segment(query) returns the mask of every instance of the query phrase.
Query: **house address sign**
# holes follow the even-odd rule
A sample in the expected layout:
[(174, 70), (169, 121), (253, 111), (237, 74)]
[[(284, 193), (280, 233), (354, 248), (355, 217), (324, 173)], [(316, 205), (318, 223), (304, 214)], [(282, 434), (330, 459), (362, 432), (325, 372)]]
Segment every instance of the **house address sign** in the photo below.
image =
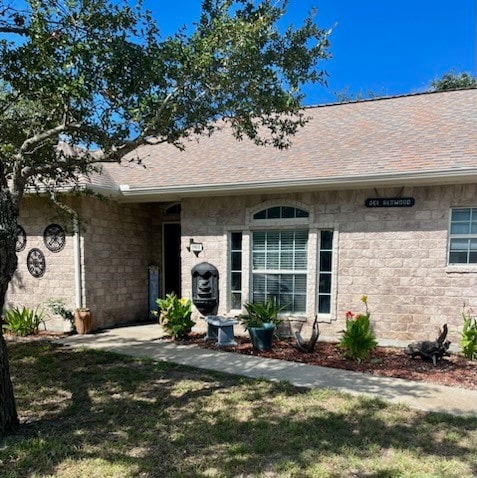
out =
[(415, 199), (412, 197), (400, 197), (396, 198), (369, 198), (365, 200), (365, 206), (370, 208), (381, 207), (412, 207), (415, 203)]

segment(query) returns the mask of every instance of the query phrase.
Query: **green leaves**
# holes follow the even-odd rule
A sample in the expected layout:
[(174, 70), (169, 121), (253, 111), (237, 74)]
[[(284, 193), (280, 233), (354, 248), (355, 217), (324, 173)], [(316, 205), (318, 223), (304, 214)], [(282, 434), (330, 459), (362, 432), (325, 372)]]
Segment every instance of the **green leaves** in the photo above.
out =
[[(296, 31), (291, 28), (281, 35), (276, 22), (285, 14), (285, 9), (276, 6), (277, 2), (264, 1), (254, 7), (253, 2), (219, 2), (205, 2), (209, 6), (203, 13), (198, 28), (189, 42), (191, 50), (194, 54), (194, 71), (199, 82), (205, 86), (204, 95), (209, 95), (209, 104), (216, 109), (217, 114), (223, 117), (231, 124), (237, 138), (248, 137), (258, 144), (282, 147), (289, 145), (288, 138), (305, 121), (299, 108), (302, 98), (300, 87), (306, 82), (318, 82), (323, 84), (323, 73), (316, 69), (318, 60), (326, 58), (327, 33), (317, 28), (310, 18), (306, 20), (304, 26)], [(290, 114), (285, 120), (284, 113)]]
[(44, 323), (44, 311), (37, 307), (34, 309), (15, 307), (11, 309), (5, 310), (3, 314), (3, 330), (15, 335), (25, 336), (35, 334), (37, 334), (41, 323)]
[(159, 324), (163, 327), (164, 331), (174, 339), (180, 339), (185, 337), (191, 330), (195, 323), (191, 318), (192, 305), (190, 300), (182, 298), (180, 299), (173, 293), (165, 295), (167, 296), (163, 299), (157, 299), (156, 302), (160, 310), (159, 317)]
[(353, 314), (350, 310), (346, 314), (346, 325), (345, 330), (341, 331), (342, 336), (339, 342), (338, 347), (342, 348), (346, 357), (360, 362), (368, 358), (371, 351), (376, 347), (377, 343), (371, 327), (370, 318), (370, 314), (367, 303), (367, 296), (363, 295), (361, 301), (365, 304), (366, 310), (366, 314)]
[(477, 88), (477, 77), (474, 77), (467, 73), (463, 72), (457, 74), (453, 72), (450, 72), (445, 74), (441, 77), (432, 81), (431, 84), (431, 89), (434, 91), (441, 91), (458, 89), (473, 88)]
[(61, 299), (49, 299), (46, 304), (49, 309), (55, 314), (59, 315), (65, 320), (73, 324), (74, 322), (74, 315), (73, 311), (67, 308), (64, 301)]
[(460, 342), (459, 343), (462, 353), (464, 357), (470, 360), (477, 359), (477, 319), (470, 316), (470, 311), (462, 311), (463, 321), (464, 319), (463, 329)]
[(249, 303), (243, 304), (247, 314), (239, 316), (240, 321), (245, 328), (256, 327), (261, 327), (265, 324), (273, 324), (278, 325), (283, 321), (278, 318), (278, 314), (283, 308), (278, 307), (276, 299), (269, 298), (269, 299), (262, 303)]
[(55, 184), (57, 177), (70, 180), (91, 169), (92, 157), (86, 154), (76, 155), (75, 160), (55, 157), (55, 147), (60, 141), (83, 148), (102, 148), (105, 160), (117, 160), (136, 147), (153, 139), (155, 143), (168, 142), (182, 148), (182, 141), (191, 135), (212, 134), (219, 120), (231, 126), (234, 135), (239, 139), (247, 137), (259, 145), (272, 145), (282, 149), (290, 144), (290, 136), (307, 121), (301, 109), (302, 86), (309, 81), (324, 85), (325, 73), (318, 69), (319, 62), (328, 57), (328, 32), (318, 28), (311, 15), (300, 27), (283, 30), (279, 27), (286, 12), (286, 2), (242, 0), (204, 0), (200, 18), (193, 31), (182, 30), (169, 37), (160, 37), (157, 25), (149, 13), (124, 3), (106, 0), (28, 0), (26, 10), (6, 9), (0, 19), (0, 32), (5, 37), (0, 46), (1, 109), (0, 120), (2, 126), (9, 125), (0, 132), (0, 149), (7, 174), (23, 175), (13, 178), (18, 187), (29, 182)]

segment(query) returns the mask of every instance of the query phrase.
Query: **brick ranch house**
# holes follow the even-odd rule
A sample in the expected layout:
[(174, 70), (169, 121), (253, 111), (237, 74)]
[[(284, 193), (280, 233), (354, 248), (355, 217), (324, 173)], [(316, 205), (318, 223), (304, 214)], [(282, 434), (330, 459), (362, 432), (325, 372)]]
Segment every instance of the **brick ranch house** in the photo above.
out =
[[(200, 262), (212, 263), (219, 271), (219, 315), (235, 316), (246, 302), (273, 296), (286, 306), (285, 316), (309, 327), (317, 313), (322, 336), (335, 337), (344, 325), (346, 310), (361, 311), (360, 296), (367, 294), (373, 325), (378, 339), (404, 341), (435, 338), (439, 326), (448, 323), (450, 341), (457, 342), (461, 328), (463, 303), (477, 307), (477, 89), (384, 98), (309, 108), (310, 122), (297, 134), (290, 149), (259, 148), (246, 141), (236, 142), (227, 130), (187, 144), (184, 152), (168, 145), (141, 147), (130, 156), (141, 158), (143, 166), (130, 162), (104, 165), (103, 174), (89, 178), (83, 186), (110, 198), (106, 202), (93, 197), (70, 197), (68, 204), (80, 217), (81, 229), (73, 231), (42, 198), (25, 197), (18, 222), (26, 234), (18, 246), (19, 266), (7, 297), (9, 303), (34, 307), (50, 298), (62, 298), (72, 309), (83, 304), (92, 310), (96, 328), (147, 320), (154, 297), (172, 291), (191, 298), (191, 269)], [(64, 327), (58, 316), (47, 323), (49, 328)], [(32, 249), (45, 263), (32, 261)], [(204, 328), (204, 321), (198, 319), (197, 328)]]

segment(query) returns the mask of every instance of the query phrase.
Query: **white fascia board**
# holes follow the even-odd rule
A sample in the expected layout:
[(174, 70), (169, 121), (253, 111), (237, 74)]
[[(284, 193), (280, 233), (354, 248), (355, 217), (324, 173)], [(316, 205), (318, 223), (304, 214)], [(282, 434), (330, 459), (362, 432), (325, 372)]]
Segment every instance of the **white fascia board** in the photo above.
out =
[[(91, 184), (83, 184), (76, 188), (76, 191), (89, 191), (103, 196), (112, 198), (117, 199), (121, 197), (121, 192), (119, 187), (114, 188), (112, 187), (102, 186)], [(27, 188), (25, 192), (26, 195), (33, 195), (37, 194), (44, 195), (47, 191), (45, 187), (41, 187), (37, 189), (33, 188)], [(66, 186), (55, 187), (55, 191), (59, 193), (71, 193), (75, 187)]]
[(99, 185), (88, 184), (81, 189), (91, 191), (96, 194), (97, 194), (114, 199), (119, 199), (122, 197), (121, 190), (119, 187), (97, 186)]
[(136, 187), (122, 184), (119, 188), (119, 201), (123, 202), (177, 200), (186, 197), (237, 195), (245, 194), (301, 191), (341, 189), (359, 189), (373, 187), (411, 186), (426, 185), (477, 183), (477, 168), (468, 168), (460, 170), (445, 170), (434, 172), (416, 172), (355, 177), (309, 178), (294, 180), (265, 181), (243, 182), (216, 184), (193, 185), (162, 187)]

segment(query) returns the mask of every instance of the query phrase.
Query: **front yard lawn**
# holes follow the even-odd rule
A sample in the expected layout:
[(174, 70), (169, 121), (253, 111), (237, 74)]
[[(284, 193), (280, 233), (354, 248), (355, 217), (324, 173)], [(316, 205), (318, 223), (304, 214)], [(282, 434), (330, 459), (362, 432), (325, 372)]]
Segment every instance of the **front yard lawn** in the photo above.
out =
[(48, 342), (9, 343), (11, 369), (22, 426), (19, 435), (8, 437), (0, 442), (0, 473), (2, 477), (270, 477), (477, 477), (477, 418), (458, 417), (414, 411), (375, 400), (348, 396), (331, 391), (298, 389), (284, 383), (270, 383), (102, 352), (63, 348)]

